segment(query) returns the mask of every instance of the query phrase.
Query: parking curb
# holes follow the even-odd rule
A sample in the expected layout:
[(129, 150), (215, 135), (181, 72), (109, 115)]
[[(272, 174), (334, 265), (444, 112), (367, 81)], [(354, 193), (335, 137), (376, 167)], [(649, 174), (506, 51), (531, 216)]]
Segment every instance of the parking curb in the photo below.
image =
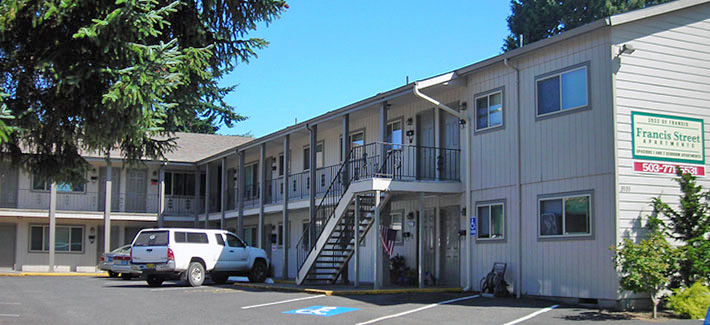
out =
[(32, 272), (10, 273), (4, 273), (0, 272), (0, 277), (14, 277), (37, 276), (61, 277), (73, 277), (77, 276), (81, 277), (85, 277), (89, 276), (94, 277), (108, 277), (108, 275), (104, 273), (66, 273), (54, 272), (56, 273), (48, 272)]
[(361, 295), (403, 294), (404, 293), (458, 293), (463, 292), (463, 288), (458, 287), (454, 288), (407, 288), (385, 289), (365, 289), (343, 290), (329, 290), (310, 288), (275, 286), (267, 284), (244, 283), (238, 282), (233, 284), (238, 287), (261, 289), (273, 291), (288, 292), (303, 292), (313, 294), (322, 294), (328, 296)]

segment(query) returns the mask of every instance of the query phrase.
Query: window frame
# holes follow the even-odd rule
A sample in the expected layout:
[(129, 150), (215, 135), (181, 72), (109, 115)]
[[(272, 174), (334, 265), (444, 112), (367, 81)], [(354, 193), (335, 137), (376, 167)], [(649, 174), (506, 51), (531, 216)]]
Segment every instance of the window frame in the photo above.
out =
[(405, 225), (405, 211), (400, 209), (401, 210), (396, 210), (390, 211), (389, 216), (389, 225), (390, 229), (394, 229), (394, 220), (393, 216), (395, 215), (399, 215), (401, 219), (400, 220), (400, 228), (395, 238), (394, 242), (395, 246), (403, 246), (404, 244), (404, 236), (403, 236)]
[[(324, 140), (316, 141), (316, 170), (325, 167), (325, 153), (324, 155), (325, 147)], [(311, 166), (310, 166), (310, 144), (303, 146), (303, 171), (309, 171)], [(319, 161), (318, 157), (318, 147), (322, 148), (321, 149), (321, 156)], [(309, 152), (307, 155), (305, 150), (308, 150)], [(308, 168), (306, 168), (306, 164), (308, 164)]]
[[(473, 111), (475, 123), (474, 130), (474, 134), (485, 133), (489, 131), (500, 130), (504, 129), (506, 124), (506, 116), (505, 112), (506, 108), (505, 86), (500, 87), (483, 92), (474, 95), (474, 113)], [(499, 93), (500, 93), (501, 97), (501, 124), (493, 126), (490, 125), (490, 97)], [(478, 107), (476, 106), (479, 98), (483, 98), (484, 97), (488, 97), (488, 107), (487, 111), (489, 120), (488, 121), (488, 126), (484, 128), (478, 128)]]
[[(32, 173), (31, 182), (31, 192), (50, 192), (50, 183), (45, 180), (41, 180), (41, 178), (37, 173)], [(78, 191), (73, 190), (73, 189), (73, 185), (65, 183), (57, 183), (56, 185), (58, 194), (86, 194), (87, 192), (86, 186), (86, 182), (81, 186), (82, 190)], [(43, 184), (42, 189), (35, 188), (35, 181), (39, 178)], [(60, 190), (60, 186), (68, 186), (72, 187), (71, 191)]]
[[(594, 194), (592, 189), (587, 191), (567, 192), (542, 195), (539, 195), (537, 199), (537, 234), (538, 240), (559, 240), (582, 239), (594, 239), (593, 221), (594, 207)], [(588, 197), (588, 229), (589, 233), (584, 233), (566, 234), (565, 199), (577, 198), (579, 197)], [(541, 202), (546, 201), (551, 201), (554, 200), (562, 200), (562, 235), (542, 235), (541, 232)]]
[[(194, 182), (195, 172), (184, 171), (176, 170), (165, 171), (165, 196), (182, 197), (194, 197)], [(176, 177), (178, 174), (182, 174), (184, 178), (184, 189), (191, 188), (187, 185), (191, 182), (193, 183), (192, 190), (192, 194), (175, 194), (175, 190), (178, 186), (177, 184)], [(168, 175), (170, 175), (170, 181), (168, 181)], [(170, 186), (167, 185), (170, 184)]]
[[(385, 128), (386, 134), (389, 138), (391, 132), (392, 134), (392, 138), (385, 142), (390, 144), (388, 147), (395, 150), (401, 150), (404, 145), (405, 130), (404, 125), (404, 116), (400, 116), (395, 118), (388, 121)], [(393, 125), (399, 122), (400, 128), (400, 136), (399, 143), (395, 143), (393, 140), (394, 136), (394, 130)], [(389, 131), (392, 125), (392, 132)]]
[[(536, 120), (545, 119), (549, 117), (561, 115), (591, 109), (592, 105), (591, 86), (590, 61), (586, 61), (581, 63), (573, 65), (547, 73), (535, 76), (534, 81), (534, 99)], [(582, 69), (586, 69), (586, 105), (577, 106), (565, 109), (562, 106), (562, 99), (563, 95), (562, 88), (562, 75), (576, 71)], [(559, 77), (560, 105), (560, 110), (542, 114), (539, 113), (539, 97), (538, 93), (539, 83), (555, 77)]]
[[(506, 241), (507, 223), (507, 210), (506, 212), (507, 204), (506, 199), (500, 199), (496, 200), (481, 201), (475, 203), (475, 210), (477, 221), (476, 241), (485, 242), (497, 242)], [(480, 237), (480, 229), (478, 226), (478, 224), (480, 217), (477, 210), (481, 207), (488, 207), (489, 211), (489, 227), (493, 226), (492, 225), (492, 216), (490, 212), (492, 207), (498, 205), (502, 206), (503, 217), (502, 221), (503, 225), (503, 233), (501, 237), (490, 238)]]
[[(279, 221), (277, 227), (276, 231), (277, 237), (277, 242), (276, 244), (277, 248), (282, 249), (283, 247), (283, 222)], [(289, 233), (290, 235), (291, 229), (291, 221), (288, 221), (287, 228), (287, 233)], [(289, 238), (289, 240), (287, 244), (287, 248), (291, 248), (291, 238)]]
[[(84, 254), (86, 249), (85, 242), (84, 238), (86, 233), (84, 225), (56, 225), (56, 229), (63, 228), (69, 228), (69, 238), (68, 242), (69, 246), (69, 251), (64, 251), (56, 250), (55, 246), (55, 253), (64, 254)], [(28, 253), (48, 253), (49, 249), (45, 250), (45, 238), (48, 242), (50, 237), (44, 238), (45, 230), (49, 228), (49, 224), (30, 224), (28, 228), (29, 232), (28, 237)], [(42, 229), (42, 250), (32, 250), (32, 229), (38, 227)], [(72, 235), (72, 229), (74, 228), (81, 229), (81, 251), (71, 251)], [(56, 243), (56, 237), (55, 240)]]
[[(359, 145), (359, 146), (363, 146), (367, 144), (366, 139), (366, 128), (359, 128), (361, 129), (354, 130), (350, 132), (349, 131), (348, 138), (350, 141), (350, 149), (352, 150), (353, 147), (352, 138), (355, 135), (362, 133), (363, 141), (363, 145)], [(344, 161), (343, 152), (343, 137), (341, 133), (339, 137), (340, 145), (339, 149), (340, 162)]]

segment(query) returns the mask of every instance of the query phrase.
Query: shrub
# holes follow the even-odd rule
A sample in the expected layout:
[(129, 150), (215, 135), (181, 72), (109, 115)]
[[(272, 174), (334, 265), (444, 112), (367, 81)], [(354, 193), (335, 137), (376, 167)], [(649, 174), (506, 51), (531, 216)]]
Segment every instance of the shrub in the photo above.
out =
[(677, 314), (690, 319), (700, 319), (704, 318), (709, 307), (710, 303), (710, 289), (699, 281), (694, 283), (691, 287), (687, 288), (674, 289), (673, 294), (668, 300), (668, 306)]

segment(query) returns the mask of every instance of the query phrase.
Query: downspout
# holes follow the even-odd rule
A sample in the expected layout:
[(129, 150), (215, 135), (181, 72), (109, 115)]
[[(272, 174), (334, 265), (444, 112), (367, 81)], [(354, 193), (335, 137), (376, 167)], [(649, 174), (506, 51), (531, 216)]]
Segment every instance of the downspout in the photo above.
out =
[[(465, 122), (465, 138), (464, 149), (462, 152), (466, 158), (465, 161), (465, 175), (466, 179), (464, 180), (466, 191), (465, 195), (466, 215), (466, 221), (470, 220), (469, 219), (468, 215), (472, 213), (471, 191), (472, 189), (471, 178), (472, 174), (471, 151), (470, 147), (471, 143), (471, 122), (469, 117), (464, 113), (459, 112), (424, 94), (419, 91), (419, 82), (414, 82), (413, 93), (417, 96), (433, 104), (437, 107), (457, 117)], [(465, 259), (466, 265), (466, 285), (463, 291), (468, 291), (472, 290), (471, 277), (472, 277), (471, 260), (471, 239), (470, 226), (466, 225), (466, 255)]]
[(518, 206), (518, 244), (517, 283), (516, 298), (521, 298), (522, 282), (522, 205), (522, 187), (521, 164), (521, 115), (520, 92), (520, 70), (516, 67), (510, 65), (506, 57), (503, 62), (505, 66), (516, 71), (516, 93), (517, 115), (517, 168)]

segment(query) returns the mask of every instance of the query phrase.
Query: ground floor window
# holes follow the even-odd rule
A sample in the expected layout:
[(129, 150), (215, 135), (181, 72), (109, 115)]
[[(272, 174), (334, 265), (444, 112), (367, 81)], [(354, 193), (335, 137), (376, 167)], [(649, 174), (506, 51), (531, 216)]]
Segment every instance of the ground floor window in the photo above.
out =
[[(83, 252), (83, 236), (84, 226), (56, 226), (55, 235), (55, 251), (60, 252)], [(49, 252), (49, 225), (30, 225), (30, 251), (35, 252)]]
[(390, 228), (396, 231), (395, 244), (399, 245), (403, 244), (403, 214), (402, 210), (397, 212), (390, 212)]
[(496, 202), (492, 203), (481, 204), (477, 206), (477, 211), (478, 219), (477, 221), (478, 225), (477, 239), (504, 239), (504, 206), (503, 202)]
[(590, 225), (591, 215), (591, 194), (580, 194), (578, 195), (565, 195), (541, 198), (539, 200), (539, 233), (541, 237), (557, 237), (591, 235)]
[[(278, 234), (278, 245), (279, 247), (283, 247), (284, 236), (283, 231), (283, 223), (279, 223), (277, 232)], [(291, 223), (292, 222), (288, 222), (287, 227), (287, 233), (289, 233), (290, 235)], [(290, 247), (290, 241), (288, 244), (288, 247)]]

